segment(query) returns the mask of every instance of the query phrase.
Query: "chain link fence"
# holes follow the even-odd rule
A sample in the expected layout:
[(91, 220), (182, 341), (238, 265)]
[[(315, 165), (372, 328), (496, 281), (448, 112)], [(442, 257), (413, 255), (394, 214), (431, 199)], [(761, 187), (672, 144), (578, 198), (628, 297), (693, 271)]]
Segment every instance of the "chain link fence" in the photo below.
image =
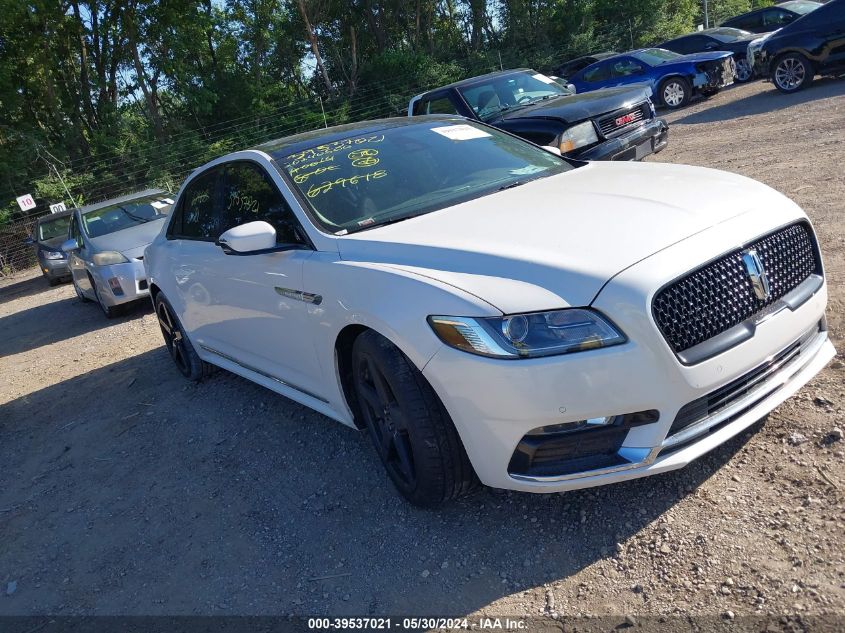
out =
[(31, 217), (5, 225), (0, 230), (0, 277), (7, 277), (18, 271), (24, 270), (36, 264), (37, 260), (35, 249), (32, 245), (26, 244), (25, 240), (32, 236), (37, 217)]

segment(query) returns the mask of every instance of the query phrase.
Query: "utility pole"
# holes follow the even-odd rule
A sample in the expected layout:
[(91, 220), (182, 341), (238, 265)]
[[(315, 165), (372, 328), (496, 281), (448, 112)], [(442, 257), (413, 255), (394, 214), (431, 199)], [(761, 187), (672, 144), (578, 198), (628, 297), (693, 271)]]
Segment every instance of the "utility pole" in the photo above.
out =
[(705, 24), (705, 28), (709, 28), (709, 17), (708, 4), (708, 0), (703, 0), (704, 2), (704, 12)]

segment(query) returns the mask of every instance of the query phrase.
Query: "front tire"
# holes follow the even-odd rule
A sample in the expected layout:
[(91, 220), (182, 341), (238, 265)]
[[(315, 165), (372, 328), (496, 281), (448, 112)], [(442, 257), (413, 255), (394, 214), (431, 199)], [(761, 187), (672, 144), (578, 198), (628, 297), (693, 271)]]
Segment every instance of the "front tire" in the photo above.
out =
[(778, 58), (774, 64), (774, 69), (772, 73), (772, 80), (776, 88), (780, 91), (787, 94), (796, 92), (806, 87), (812, 82), (814, 74), (814, 70), (811, 64), (807, 58), (799, 53), (788, 53)]
[(200, 359), (187, 336), (181, 323), (176, 316), (172, 307), (160, 291), (156, 296), (154, 301), (155, 309), (167, 350), (178, 370), (187, 378), (193, 381), (198, 382), (211, 373), (211, 366)]
[(92, 279), (91, 282), (94, 289), (97, 302), (106, 318), (111, 319), (117, 316), (121, 313), (121, 306), (109, 306), (105, 304), (102, 298), (102, 294), (100, 289)]
[(74, 290), (78, 298), (81, 302), (85, 303), (91, 301), (83, 293), (77, 283), (75, 278), (73, 277), (72, 282)]
[(389, 476), (400, 493), (412, 504), (422, 507), (434, 507), (446, 501), (466, 495), (476, 488), (479, 484), (457, 432), (447, 412), (432, 388), (420, 372), (401, 351), (386, 339), (373, 331), (366, 331), (355, 340), (352, 351), (352, 375), (355, 392), (366, 429)]
[(691, 97), (691, 89), (689, 83), (683, 77), (670, 77), (660, 84), (659, 92), (660, 98), (664, 105), (671, 109), (677, 109), (687, 104)]

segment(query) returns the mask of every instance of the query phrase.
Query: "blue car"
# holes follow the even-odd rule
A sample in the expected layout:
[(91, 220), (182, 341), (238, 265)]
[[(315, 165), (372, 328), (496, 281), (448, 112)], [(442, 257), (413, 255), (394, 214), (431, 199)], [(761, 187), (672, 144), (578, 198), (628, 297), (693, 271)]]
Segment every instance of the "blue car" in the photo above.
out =
[(673, 109), (684, 106), (697, 94), (708, 96), (733, 83), (737, 71), (732, 53), (728, 51), (714, 51), (683, 55), (660, 48), (647, 48), (620, 54), (589, 65), (569, 78), (569, 82), (574, 85), (579, 93), (610, 87), (634, 84), (644, 84), (650, 87), (657, 103)]

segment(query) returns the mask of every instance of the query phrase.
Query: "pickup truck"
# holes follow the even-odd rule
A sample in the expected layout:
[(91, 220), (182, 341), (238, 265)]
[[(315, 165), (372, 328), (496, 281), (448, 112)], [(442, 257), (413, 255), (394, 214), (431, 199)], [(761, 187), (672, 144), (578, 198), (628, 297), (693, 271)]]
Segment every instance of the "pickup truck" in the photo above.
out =
[(457, 114), (499, 128), (542, 146), (553, 147), (563, 155), (581, 160), (637, 160), (663, 149), (668, 145), (668, 124), (656, 116), (650, 88), (643, 86), (631, 86), (601, 90), (580, 94), (548, 77), (530, 69), (518, 69), (492, 73), (468, 79), (417, 95), (410, 102), (407, 115), (442, 114)]

